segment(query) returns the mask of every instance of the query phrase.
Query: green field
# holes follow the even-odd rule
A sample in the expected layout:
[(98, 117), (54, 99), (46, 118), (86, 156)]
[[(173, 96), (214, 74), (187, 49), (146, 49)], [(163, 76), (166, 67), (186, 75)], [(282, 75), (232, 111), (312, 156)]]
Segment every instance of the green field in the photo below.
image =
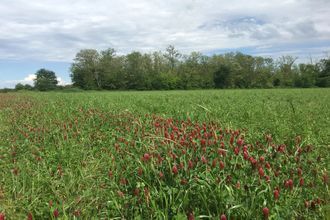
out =
[[(140, 219), (184, 219), (188, 217), (216, 219), (223, 215), (240, 219), (293, 219), (323, 219), (329, 212), (329, 172), (330, 128), (330, 89), (279, 89), (257, 90), (206, 90), (184, 91), (118, 92), (51, 92), (45, 93), (31, 92), (0, 94), (0, 212), (8, 219), (47, 219), (51, 218), (70, 219), (109, 219), (113, 218)], [(273, 198), (276, 190), (280, 198)], [(263, 209), (267, 207), (270, 213)]]

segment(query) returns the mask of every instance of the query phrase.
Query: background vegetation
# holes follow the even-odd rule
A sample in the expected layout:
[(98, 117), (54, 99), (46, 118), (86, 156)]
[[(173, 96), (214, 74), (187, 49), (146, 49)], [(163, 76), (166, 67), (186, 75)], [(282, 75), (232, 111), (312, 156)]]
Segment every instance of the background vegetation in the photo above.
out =
[[(72, 88), (76, 88), (86, 90), (176, 90), (226, 88), (285, 88), (296, 87), (300, 88), (319, 87), (330, 87), (330, 58), (325, 58), (315, 62), (304, 63), (296, 64), (297, 57), (283, 56), (276, 60), (259, 56), (253, 56), (240, 53), (240, 52), (209, 56), (204, 55), (198, 52), (193, 52), (188, 55), (182, 54), (171, 45), (164, 52), (159, 51), (151, 53), (143, 53), (135, 51), (126, 55), (117, 55), (115, 50), (111, 48), (103, 51), (98, 51), (94, 49), (84, 49), (77, 53), (71, 66), (71, 73), (72, 85), (62, 86), (56, 86), (58, 82), (56, 80), (55, 73), (50, 70), (41, 69), (36, 72), (37, 77), (34, 82), (34, 88), (30, 85), (17, 84), (14, 90), (39, 90), (44, 91), (58, 89), (72, 90)], [(2, 92), (10, 91), (10, 89), (3, 89)], [(44, 74), (41, 78), (40, 74)]]
[(180, 53), (173, 46), (169, 46), (164, 53), (163, 52), (145, 53), (135, 52), (125, 55), (116, 55), (115, 49), (110, 49), (98, 52), (97, 50), (91, 49), (81, 50), (76, 56), (71, 68), (73, 85), (85, 89), (92, 89), (125, 90), (129, 89), (140, 90), (194, 89), (219, 88), (261, 88), (284, 87), (330, 87), (330, 59), (323, 59), (316, 63), (302, 64), (295, 64), (296, 58), (289, 56), (284, 56), (275, 61), (271, 58), (247, 55), (240, 53), (228, 53), (221, 55), (206, 56), (198, 52), (193, 52), (187, 56)]

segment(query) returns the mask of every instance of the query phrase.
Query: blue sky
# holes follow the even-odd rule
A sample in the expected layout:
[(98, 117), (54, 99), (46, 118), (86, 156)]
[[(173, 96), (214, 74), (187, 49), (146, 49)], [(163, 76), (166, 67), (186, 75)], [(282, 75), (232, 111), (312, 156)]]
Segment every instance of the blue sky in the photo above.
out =
[(70, 83), (70, 71), (69, 69), (71, 64), (69, 62), (53, 61), (45, 61), (39, 60), (41, 61), (29, 60), (0, 60), (0, 88), (6, 87), (9, 88), (15, 87), (17, 83), (29, 84), (33, 84), (33, 76), (36, 71), (41, 68), (45, 68), (51, 70), (55, 72), (59, 82), (63, 85)]
[(55, 71), (62, 85), (70, 83), (69, 70), (70, 65), (76, 53), (81, 49), (92, 48), (100, 50), (110, 48), (115, 48), (118, 54), (125, 54), (135, 50), (146, 52), (165, 49), (167, 45), (172, 44), (183, 53), (198, 51), (209, 55), (234, 51), (239, 51), (249, 54), (276, 58), (282, 55), (290, 55), (299, 57), (298, 61), (304, 62), (312, 59), (316, 60), (330, 54), (330, 0), (274, 0), (270, 1), (258, 0), (179, 0), (127, 0), (123, 1), (107, 0), (35, 0), (31, 1), (21, 0), (1, 0), (0, 9), (0, 88), (13, 87), (17, 82), (33, 84), (33, 75), (39, 68), (46, 68)]

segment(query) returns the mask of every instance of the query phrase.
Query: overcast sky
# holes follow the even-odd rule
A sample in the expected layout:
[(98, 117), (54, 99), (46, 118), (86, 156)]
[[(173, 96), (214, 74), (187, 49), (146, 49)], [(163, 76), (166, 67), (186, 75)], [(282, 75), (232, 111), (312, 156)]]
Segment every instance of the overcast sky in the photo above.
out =
[(330, 0), (218, 0), (126, 0), (121, 1), (107, 0), (34, 0), (30, 1), (22, 0), (0, 0), (0, 88), (14, 86), (17, 82), (32, 83), (33, 75), (39, 68), (47, 68), (56, 72), (62, 84), (70, 83), (69, 70), (70, 64), (76, 53), (81, 49), (92, 48), (102, 50), (110, 47), (116, 49), (119, 54), (123, 54), (136, 50), (144, 52), (165, 49), (167, 45), (172, 44), (183, 53), (188, 53), (192, 51), (199, 51), (209, 55), (233, 51), (240, 51), (247, 54), (277, 57), (281, 55), (290, 55), (299, 56), (301, 60), (306, 60), (310, 57), (318, 58), (330, 52)]

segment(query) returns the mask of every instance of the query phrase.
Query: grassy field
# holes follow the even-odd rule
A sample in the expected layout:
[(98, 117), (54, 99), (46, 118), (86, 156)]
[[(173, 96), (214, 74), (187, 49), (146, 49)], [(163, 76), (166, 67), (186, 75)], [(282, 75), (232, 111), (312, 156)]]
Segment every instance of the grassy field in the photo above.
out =
[(130, 92), (36, 93), (16, 93), (0, 94), (0, 215), (8, 219), (47, 219), (51, 218), (68, 219), (122, 219), (220, 219), (256, 219), (323, 219), (329, 214), (329, 189), (330, 111), (330, 89), (277, 89), (273, 90), (217, 90)]

